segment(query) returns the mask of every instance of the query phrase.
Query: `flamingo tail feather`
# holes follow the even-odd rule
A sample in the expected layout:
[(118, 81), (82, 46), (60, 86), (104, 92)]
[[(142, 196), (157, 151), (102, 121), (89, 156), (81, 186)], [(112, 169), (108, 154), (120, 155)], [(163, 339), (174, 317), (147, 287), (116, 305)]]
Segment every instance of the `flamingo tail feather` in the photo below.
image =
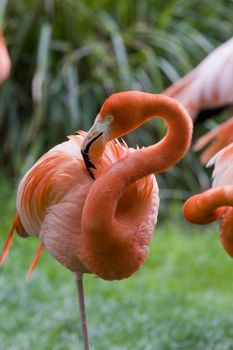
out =
[(35, 255), (31, 264), (27, 273), (25, 281), (28, 282), (32, 274), (32, 273), (36, 266), (40, 258), (42, 252), (44, 248), (44, 244), (41, 242), (39, 245)]
[(4, 245), (2, 253), (0, 259), (0, 267), (3, 264), (7, 257), (9, 253), (9, 251), (13, 241), (13, 237), (14, 231), (16, 228), (18, 220), (18, 215), (17, 213), (13, 221), (10, 229), (6, 240)]

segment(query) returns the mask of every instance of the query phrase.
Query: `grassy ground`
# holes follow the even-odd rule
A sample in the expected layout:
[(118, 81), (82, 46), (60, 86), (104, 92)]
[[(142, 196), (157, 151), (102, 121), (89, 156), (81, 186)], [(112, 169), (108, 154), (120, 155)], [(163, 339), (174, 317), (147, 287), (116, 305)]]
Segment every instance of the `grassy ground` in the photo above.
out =
[[(154, 236), (149, 258), (143, 268), (131, 278), (120, 282), (106, 282), (92, 276), (86, 276), (85, 281), (86, 298), (91, 349), (100, 350), (108, 349), (115, 350), (119, 349), (168, 350), (174, 349), (185, 350), (229, 350), (233, 348), (233, 299), (231, 285), (233, 278), (233, 264), (221, 248), (217, 235), (217, 226), (210, 226), (208, 230), (170, 221), (159, 226)], [(59, 349), (64, 350), (81, 349), (81, 332), (76, 301), (76, 293), (71, 274), (50, 257), (48, 253), (44, 254), (29, 284), (24, 283), (25, 274), (37, 245), (36, 241), (32, 239), (25, 240), (15, 237), (14, 245), (7, 261), (0, 271), (0, 348), (8, 350), (22, 350), (33, 349), (44, 350)], [(0, 207), (2, 213), (0, 245), (2, 246), (10, 219), (11, 209), (7, 211), (3, 203)]]

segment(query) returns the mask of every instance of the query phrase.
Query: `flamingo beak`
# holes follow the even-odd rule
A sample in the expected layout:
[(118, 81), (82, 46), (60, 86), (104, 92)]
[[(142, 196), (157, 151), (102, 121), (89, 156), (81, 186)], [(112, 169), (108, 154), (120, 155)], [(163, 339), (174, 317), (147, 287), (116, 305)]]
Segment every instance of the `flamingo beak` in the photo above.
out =
[(96, 167), (93, 163), (90, 157), (90, 154), (94, 154), (92, 155), (97, 156), (101, 155), (103, 148), (103, 141), (101, 137), (104, 133), (104, 132), (98, 129), (95, 124), (94, 125), (90, 130), (86, 136), (83, 143), (81, 150), (81, 153), (85, 163), (87, 169), (90, 175), (94, 180), (95, 178), (93, 173), (93, 169), (96, 169)]
[(111, 129), (110, 125), (113, 120), (113, 116), (110, 115), (104, 118), (99, 114), (98, 114), (92, 127), (87, 134), (83, 142), (81, 150), (82, 155), (87, 169), (91, 177), (95, 179), (93, 172), (93, 169), (97, 169), (93, 161), (100, 159), (102, 154), (104, 150), (105, 145), (111, 138)]

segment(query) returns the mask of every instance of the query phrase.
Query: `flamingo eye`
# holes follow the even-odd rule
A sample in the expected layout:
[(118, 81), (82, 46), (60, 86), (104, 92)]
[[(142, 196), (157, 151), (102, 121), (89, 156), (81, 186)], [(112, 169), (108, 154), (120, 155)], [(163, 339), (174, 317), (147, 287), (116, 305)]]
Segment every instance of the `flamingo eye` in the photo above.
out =
[(111, 115), (108, 115), (109, 116), (106, 116), (105, 120), (109, 125), (114, 119), (115, 118)]

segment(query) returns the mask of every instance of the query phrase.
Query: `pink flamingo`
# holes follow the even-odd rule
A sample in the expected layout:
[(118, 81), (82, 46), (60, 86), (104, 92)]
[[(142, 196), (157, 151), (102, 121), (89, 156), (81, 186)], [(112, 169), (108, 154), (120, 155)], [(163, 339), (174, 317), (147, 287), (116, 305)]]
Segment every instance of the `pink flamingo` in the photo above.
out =
[(10, 73), (11, 65), (10, 57), (9, 56), (5, 41), (1, 29), (0, 30), (0, 84), (7, 78)]
[(221, 220), (220, 227), (220, 238), (224, 248), (231, 257), (233, 257), (233, 166), (232, 168), (233, 160), (233, 143), (230, 144), (219, 152), (210, 160), (208, 165), (210, 166), (214, 165), (213, 180), (212, 188), (193, 196), (186, 201), (183, 208), (184, 217), (190, 222), (198, 224), (206, 224), (217, 220)]
[[(82, 278), (84, 273), (93, 273), (106, 280), (119, 280), (130, 276), (141, 268), (148, 254), (148, 248), (157, 219), (159, 201), (157, 184), (153, 173), (158, 173), (166, 170), (178, 162), (186, 153), (190, 145), (192, 133), (192, 121), (183, 107), (176, 101), (164, 96), (133, 91), (114, 94), (106, 100), (89, 132), (70, 136), (68, 141), (56, 146), (44, 155), (26, 174), (20, 182), (17, 195), (17, 214), (10, 231), (2, 256), (1, 263), (6, 259), (12, 240), (14, 229), (22, 236), (37, 236), (42, 241), (29, 272), (28, 277), (35, 266), (44, 245), (60, 263), (73, 272), (77, 285), (85, 350), (89, 349), (87, 332)], [(164, 119), (168, 127), (167, 133), (161, 141), (150, 147), (135, 150), (113, 140), (128, 133), (156, 115)]]

